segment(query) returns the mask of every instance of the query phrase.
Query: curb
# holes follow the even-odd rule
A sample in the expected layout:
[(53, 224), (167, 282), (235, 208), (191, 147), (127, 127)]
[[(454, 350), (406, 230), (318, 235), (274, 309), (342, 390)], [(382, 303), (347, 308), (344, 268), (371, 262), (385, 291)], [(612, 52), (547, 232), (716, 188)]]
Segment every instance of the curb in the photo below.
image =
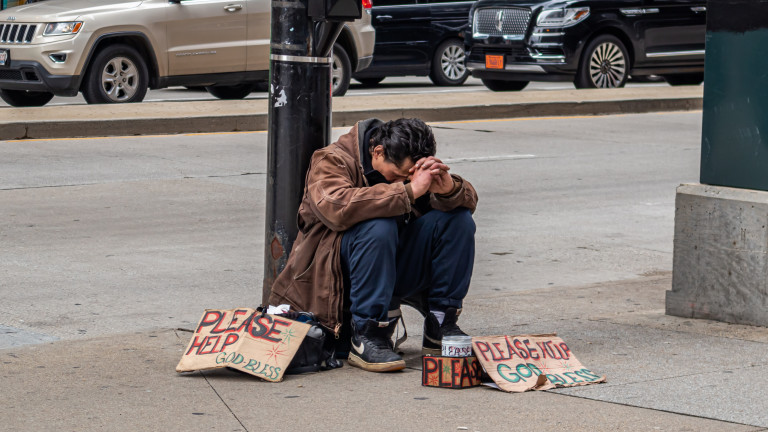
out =
[[(134, 105), (133, 111), (118, 111), (115, 115), (99, 118), (92, 118), (105, 109), (94, 106), (77, 106), (77, 110), (87, 113), (81, 117), (68, 120), (32, 120), (0, 121), (0, 140), (48, 139), (62, 138), (149, 135), (257, 131), (265, 131), (268, 127), (268, 115), (265, 109), (242, 109), (238, 112), (199, 115), (202, 110), (187, 114), (175, 112), (172, 107), (180, 107), (179, 103), (153, 105), (145, 104), (138, 114)], [(376, 117), (386, 121), (403, 117), (417, 117), (428, 122), (558, 116), (630, 114), (669, 111), (685, 111), (702, 109), (703, 99), (699, 94), (694, 96), (646, 97), (621, 99), (565, 100), (534, 100), (529, 102), (480, 104), (464, 103), (416, 107), (383, 107), (379, 104), (366, 102), (368, 98), (356, 97), (354, 103), (340, 104), (347, 106), (334, 110), (332, 116), (332, 127), (352, 126), (362, 118)], [(27, 118), (44, 115), (56, 119), (62, 107), (49, 107), (47, 111), (25, 111)], [(157, 112), (157, 117), (147, 117), (149, 111)], [(214, 107), (211, 111), (222, 112)], [(367, 108), (377, 105), (381, 108)]]

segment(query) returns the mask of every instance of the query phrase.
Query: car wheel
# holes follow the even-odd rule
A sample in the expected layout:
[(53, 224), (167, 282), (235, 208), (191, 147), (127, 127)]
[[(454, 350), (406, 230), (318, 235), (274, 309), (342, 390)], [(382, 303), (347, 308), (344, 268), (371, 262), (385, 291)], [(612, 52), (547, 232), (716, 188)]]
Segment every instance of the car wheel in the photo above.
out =
[(335, 97), (344, 95), (349, 88), (351, 76), (351, 63), (349, 57), (343, 47), (339, 44), (335, 44), (333, 49), (332, 60), (332, 95)]
[(54, 97), (53, 93), (21, 90), (6, 90), (0, 89), (0, 98), (10, 105), (16, 107), (35, 107), (42, 106), (49, 102)]
[(359, 82), (365, 87), (372, 87), (376, 86), (384, 80), (384, 77), (376, 77), (372, 78), (354, 78)]
[(469, 72), (465, 64), (465, 52), (463, 42), (459, 40), (453, 39), (444, 42), (437, 47), (432, 60), (432, 68), (429, 76), (433, 83), (440, 86), (454, 86), (463, 84), (469, 76)]
[(98, 52), (91, 64), (82, 89), (83, 96), (89, 104), (110, 103), (120, 103), (141, 102), (147, 93), (149, 73), (145, 62), (136, 49), (126, 45), (111, 45)]
[(704, 80), (704, 73), (689, 73), (691, 74), (686, 74), (664, 75), (664, 79), (672, 86), (690, 85), (700, 85)]
[(243, 99), (249, 95), (255, 89), (255, 85), (252, 83), (240, 83), (242, 84), (215, 86), (207, 86), (206, 89), (210, 94), (219, 99), (230, 100)]
[(508, 81), (504, 80), (482, 79), (482, 83), (489, 89), (493, 91), (519, 91), (524, 89), (528, 85), (529, 81)]
[(268, 92), (270, 87), (268, 81), (257, 81), (254, 86), (253, 91), (260, 92)]
[(616, 88), (624, 86), (628, 78), (629, 64), (627, 50), (619, 39), (611, 35), (601, 35), (592, 40), (585, 49), (580, 62), (580, 66), (574, 83), (577, 88)]

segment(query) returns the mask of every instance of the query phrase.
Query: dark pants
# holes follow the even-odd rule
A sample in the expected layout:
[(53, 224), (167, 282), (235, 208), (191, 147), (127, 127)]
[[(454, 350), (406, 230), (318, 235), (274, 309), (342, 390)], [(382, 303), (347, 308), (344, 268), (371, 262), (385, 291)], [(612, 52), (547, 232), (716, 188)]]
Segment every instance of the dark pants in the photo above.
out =
[(473, 268), (475, 245), (474, 240), (475, 224), (468, 209), (461, 208), (448, 212), (433, 210), (399, 228), (395, 218), (372, 219), (357, 224), (345, 232), (342, 239), (341, 256), (345, 285), (350, 294), (350, 310), (356, 323), (363, 324), (365, 320), (387, 321), (387, 311), (397, 309), (400, 305), (400, 299), (426, 291), (430, 310), (443, 312), (447, 307), (461, 308), (463, 300), (467, 293)]

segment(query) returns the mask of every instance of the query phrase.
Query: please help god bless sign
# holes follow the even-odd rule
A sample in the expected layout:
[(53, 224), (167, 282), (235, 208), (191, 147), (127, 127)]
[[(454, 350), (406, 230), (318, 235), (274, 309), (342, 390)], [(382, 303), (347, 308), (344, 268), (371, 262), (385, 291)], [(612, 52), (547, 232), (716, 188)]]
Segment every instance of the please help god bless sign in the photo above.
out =
[(233, 368), (265, 380), (275, 382), (282, 380), (284, 373), (300, 346), (311, 326), (304, 323), (260, 312), (249, 307), (229, 310), (206, 309), (175, 371), (182, 372), (228, 367)]
[(472, 338), (473, 352), (482, 367), (494, 382), (492, 386), (508, 392), (522, 392), (530, 390), (545, 390), (557, 387), (570, 387), (605, 382), (607, 377), (595, 374), (578, 360), (565, 342), (554, 334), (544, 335), (488, 336)]

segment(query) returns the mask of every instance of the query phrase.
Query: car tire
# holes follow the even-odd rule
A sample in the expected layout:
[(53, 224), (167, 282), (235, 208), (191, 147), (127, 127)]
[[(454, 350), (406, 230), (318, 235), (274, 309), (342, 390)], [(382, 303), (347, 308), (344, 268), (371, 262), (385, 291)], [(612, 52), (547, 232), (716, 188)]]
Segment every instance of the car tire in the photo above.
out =
[(355, 78), (356, 80), (362, 84), (362, 86), (367, 87), (374, 87), (381, 83), (384, 79), (386, 77), (375, 77), (371, 78)]
[(595, 38), (588, 44), (583, 53), (574, 83), (577, 88), (616, 88), (623, 87), (627, 80), (629, 72), (629, 56), (624, 44), (615, 36), (604, 34)]
[(254, 84), (254, 86), (253, 91), (260, 92), (268, 92), (270, 86), (268, 81), (259, 81)]
[(466, 55), (464, 47), (463, 41), (456, 39), (450, 39), (440, 44), (435, 51), (432, 60), (431, 71), (429, 77), (434, 84), (440, 86), (457, 86), (463, 84), (467, 79), (470, 73), (465, 64)]
[(509, 81), (505, 80), (485, 79), (481, 79), (482, 83), (490, 90), (499, 92), (502, 91), (519, 91), (524, 89), (528, 85), (529, 81)]
[(255, 83), (240, 83), (242, 84), (231, 85), (211, 86), (207, 86), (206, 89), (210, 94), (219, 99), (228, 100), (234, 100), (243, 99), (255, 90)]
[(351, 78), (351, 63), (348, 55), (343, 47), (338, 44), (334, 44), (331, 67), (332, 71), (331, 81), (332, 95), (333, 97), (343, 96), (347, 91), (349, 87)]
[(663, 77), (669, 84), (673, 86), (692, 85), (700, 85), (704, 80), (704, 73), (690, 73), (688, 74), (684, 74), (664, 75)]
[(47, 92), (41, 92), (21, 90), (6, 90), (0, 89), (0, 98), (11, 106), (18, 107), (36, 107), (43, 106), (49, 102), (53, 98), (54, 94)]
[(108, 46), (98, 52), (91, 63), (82, 88), (82, 92), (86, 102), (90, 104), (113, 103), (124, 103), (141, 102), (145, 97), (148, 87), (149, 75), (146, 63), (136, 49), (126, 45), (118, 44)]

